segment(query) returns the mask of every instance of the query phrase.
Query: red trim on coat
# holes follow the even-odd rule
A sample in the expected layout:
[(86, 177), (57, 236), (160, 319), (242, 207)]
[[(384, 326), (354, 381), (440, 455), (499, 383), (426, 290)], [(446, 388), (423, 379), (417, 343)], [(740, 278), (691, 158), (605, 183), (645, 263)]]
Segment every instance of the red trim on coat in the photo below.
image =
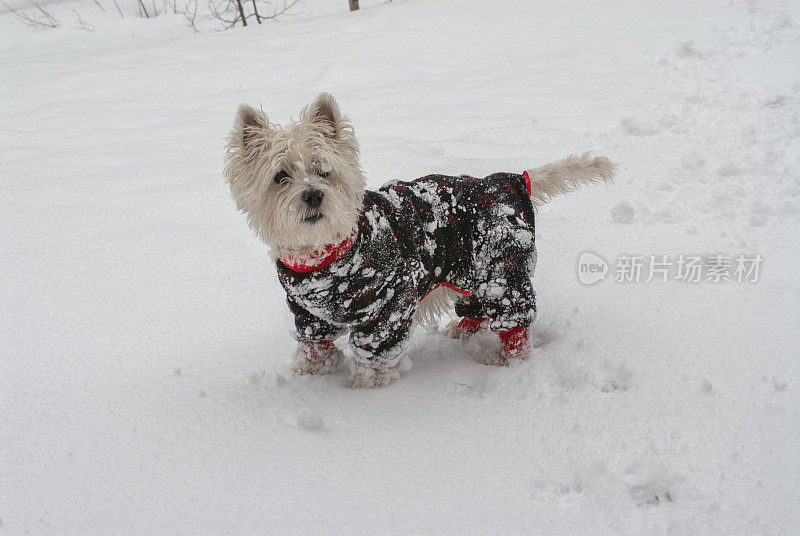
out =
[(342, 258), (354, 243), (358, 232), (354, 230), (350, 236), (337, 244), (329, 244), (323, 247), (320, 253), (311, 258), (302, 260), (298, 259), (286, 259), (283, 257), (279, 257), (279, 261), (295, 272), (304, 273), (325, 268), (334, 262)]
[(464, 334), (473, 334), (478, 332), (481, 328), (484, 323), (490, 321), (490, 317), (478, 318), (462, 317), (457, 326), (457, 330)]
[(428, 295), (439, 287), (444, 286), (461, 294), (468, 296), (472, 294), (472, 291), (462, 289), (452, 284), (446, 282), (442, 282), (435, 285), (429, 292), (424, 295), (422, 299), (425, 299)]
[(531, 179), (528, 173), (528, 171), (524, 171), (523, 174), (525, 181), (526, 189), (529, 196), (530, 196), (532, 191), (531, 186)]

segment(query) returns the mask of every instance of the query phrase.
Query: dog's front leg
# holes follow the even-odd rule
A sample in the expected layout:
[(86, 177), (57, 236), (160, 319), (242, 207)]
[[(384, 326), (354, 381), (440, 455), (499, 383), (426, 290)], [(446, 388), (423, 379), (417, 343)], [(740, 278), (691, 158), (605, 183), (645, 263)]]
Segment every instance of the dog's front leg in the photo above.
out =
[(312, 374), (321, 375), (328, 374), (336, 369), (343, 355), (340, 349), (330, 340), (324, 340), (320, 341), (300, 341), (294, 356), (291, 368), (294, 372), (302, 375), (307, 374)]
[(410, 312), (408, 318), (393, 322), (375, 323), (351, 331), (350, 340), (354, 354), (351, 369), (352, 388), (371, 388), (384, 387), (399, 377), (401, 371), (411, 370), (411, 361), (404, 353), (404, 343), (408, 336), (411, 323)]
[(292, 370), (299, 374), (328, 374), (335, 370), (342, 357), (342, 353), (335, 345), (333, 341), (342, 333), (342, 327), (335, 325), (312, 314), (296, 302), (292, 297), (288, 296), (287, 300), (289, 307), (295, 318), (295, 330), (294, 338), (299, 342), (293, 358)]

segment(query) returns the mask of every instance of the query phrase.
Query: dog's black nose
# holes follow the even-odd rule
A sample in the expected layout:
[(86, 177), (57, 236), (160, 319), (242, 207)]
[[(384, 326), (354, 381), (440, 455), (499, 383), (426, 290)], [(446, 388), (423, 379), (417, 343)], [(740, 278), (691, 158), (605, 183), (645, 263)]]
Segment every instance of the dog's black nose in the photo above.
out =
[(320, 190), (311, 188), (304, 191), (302, 195), (302, 200), (308, 205), (312, 208), (316, 208), (320, 206), (324, 197), (324, 193)]

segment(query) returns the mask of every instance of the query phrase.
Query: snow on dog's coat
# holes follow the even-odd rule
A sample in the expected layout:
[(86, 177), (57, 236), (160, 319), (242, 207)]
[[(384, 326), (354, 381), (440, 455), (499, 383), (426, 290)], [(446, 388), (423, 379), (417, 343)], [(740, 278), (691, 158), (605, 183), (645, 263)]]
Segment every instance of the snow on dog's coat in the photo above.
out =
[(535, 262), (534, 214), (523, 175), (499, 173), (483, 179), (434, 175), (407, 182), (395, 182), (365, 194), (355, 242), (342, 256), (327, 266), (307, 271), (279, 262), (278, 273), (296, 320), (296, 337), (300, 342), (329, 341), (336, 338), (344, 327), (348, 327), (357, 365), (384, 371), (398, 363), (414, 314), (421, 299), (439, 285), (446, 285), (470, 297), (481, 316), (491, 318), (489, 329), (500, 332), (520, 327), (527, 328), (535, 318), (535, 296), (530, 280)]
[[(225, 172), (238, 208), (246, 214), (251, 228), (268, 244), (277, 260), (278, 273), (296, 322), (296, 337), (299, 342), (295, 370), (302, 373), (328, 373), (342, 355), (331, 341), (348, 329), (354, 354), (354, 386), (381, 386), (397, 376), (404, 344), (416, 311), (429, 315), (442, 304), (433, 290), (443, 285), (460, 294), (456, 309), (474, 318), (488, 318), (488, 328), (501, 334), (501, 340), (522, 340), (536, 314), (535, 295), (530, 280), (535, 264), (534, 205), (544, 204), (553, 195), (573, 191), (578, 185), (612, 180), (614, 166), (604, 157), (576, 156), (522, 174), (497, 173), (483, 179), (434, 175), (408, 182), (391, 182), (376, 192), (367, 191), (358, 160), (359, 148), (351, 125), (331, 96), (324, 93), (301, 112), (300, 119), (284, 128), (271, 124), (264, 113), (242, 104), (228, 143)], [(431, 305), (420, 307), (420, 300), (431, 295)], [(505, 355), (490, 362), (504, 362)]]

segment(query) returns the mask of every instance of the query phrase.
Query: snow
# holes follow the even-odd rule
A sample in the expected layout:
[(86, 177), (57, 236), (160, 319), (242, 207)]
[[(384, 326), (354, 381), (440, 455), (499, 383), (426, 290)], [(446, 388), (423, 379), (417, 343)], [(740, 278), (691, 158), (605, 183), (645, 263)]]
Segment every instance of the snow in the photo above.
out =
[[(799, 286), (797, 276), (800, 174), (800, 70), (800, 5), (779, 0), (511, 3), (459, 0), (368, 2), (355, 14), (343, 2), (306, 1), (294, 14), (260, 27), (194, 34), (179, 16), (121, 19), (86, 2), (49, 2), (52, 13), (71, 22), (73, 7), (96, 31), (30, 29), (0, 12), (0, 274), (0, 521), (1, 534), (304, 534), (308, 533), (797, 534), (800, 530), (800, 419)], [(355, 125), (370, 186), (431, 173), (483, 175), (502, 170), (518, 172), (589, 148), (620, 163), (616, 186), (588, 188), (542, 207), (537, 218), (537, 347), (529, 361), (498, 369), (475, 362), (496, 341), (486, 334), (455, 342), (439, 331), (419, 328), (409, 343), (402, 377), (382, 390), (350, 390), (346, 364), (330, 377), (295, 376), (288, 369), (293, 350), (290, 317), (268, 253), (236, 211), (221, 174), (223, 142), (240, 101), (262, 106), (272, 121), (284, 122), (322, 90), (331, 90)], [(762, 271), (757, 283), (614, 282), (614, 260), (620, 255), (690, 255), (762, 255)], [(610, 263), (606, 280), (588, 286), (577, 281), (577, 258), (588, 250)], [(621, 202), (636, 216), (622, 226), (611, 215)]]
[(621, 223), (629, 223), (633, 220), (635, 213), (635, 208), (629, 203), (623, 201), (614, 205), (611, 210), (611, 217), (614, 222)]

